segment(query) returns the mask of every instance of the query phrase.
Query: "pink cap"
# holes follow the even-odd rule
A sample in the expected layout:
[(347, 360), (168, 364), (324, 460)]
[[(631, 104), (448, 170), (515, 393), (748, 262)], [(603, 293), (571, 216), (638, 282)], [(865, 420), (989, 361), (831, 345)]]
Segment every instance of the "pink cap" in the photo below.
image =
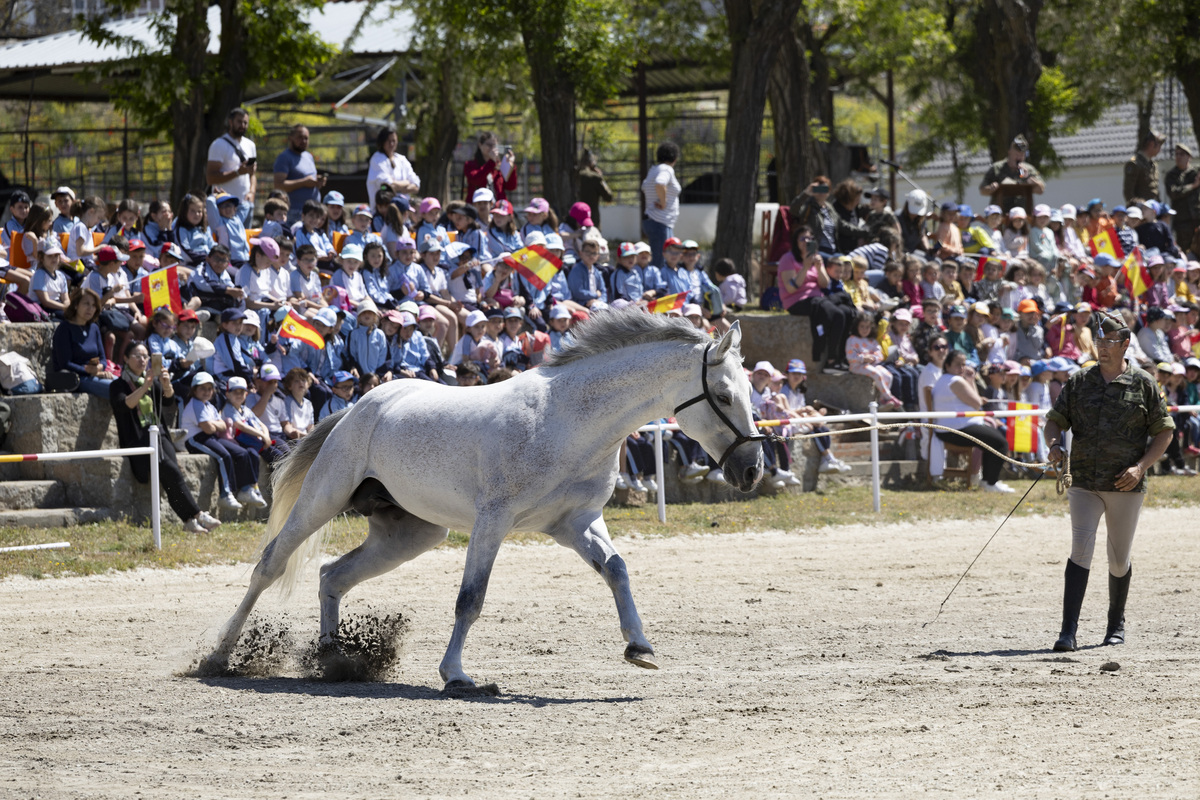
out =
[(549, 203), (546, 199), (539, 197), (534, 197), (527, 208), (523, 209), (523, 213), (547, 213), (550, 209)]
[(278, 258), (280, 254), (280, 249), (278, 243), (274, 238), (268, 237), (261, 237), (250, 240), (250, 246), (257, 246), (268, 258), (273, 260)]
[(432, 306), (426, 305), (422, 305), (418, 313), (418, 320), (431, 319), (436, 319), (437, 315)]
[(590, 207), (587, 203), (581, 202), (577, 202), (570, 207), (569, 216), (576, 220), (581, 226), (588, 227), (595, 227), (590, 215)]
[(419, 214), (425, 214), (434, 210), (440, 210), (442, 206), (439, 200), (434, 197), (424, 197), (419, 206)]

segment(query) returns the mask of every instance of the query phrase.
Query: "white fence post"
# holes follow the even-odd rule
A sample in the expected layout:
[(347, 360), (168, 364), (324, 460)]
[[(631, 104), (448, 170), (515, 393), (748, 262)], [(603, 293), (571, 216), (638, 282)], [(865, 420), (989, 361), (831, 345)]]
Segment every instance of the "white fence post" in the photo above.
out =
[(655, 426), (654, 437), (654, 443), (657, 484), (656, 498), (659, 520), (662, 524), (666, 522), (665, 479), (664, 456), (664, 424), (660, 421)]
[(155, 550), (161, 550), (160, 489), (159, 466), (159, 458), (161, 445), (159, 427), (151, 424), (149, 432), (152, 452), (151, 456), (150, 475), (152, 535)]
[(871, 423), (872, 427), (870, 433), (872, 480), (873, 506), (874, 512), (879, 513), (881, 509), (879, 439), (878, 430), (879, 421), (878, 412), (878, 404), (875, 400), (869, 404), (869, 411), (871, 415)]

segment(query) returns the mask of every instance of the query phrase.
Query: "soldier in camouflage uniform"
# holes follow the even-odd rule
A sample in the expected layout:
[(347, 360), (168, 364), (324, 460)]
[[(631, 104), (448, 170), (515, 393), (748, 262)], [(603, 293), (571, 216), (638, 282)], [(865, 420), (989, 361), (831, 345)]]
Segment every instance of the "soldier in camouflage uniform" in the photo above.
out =
[(1142, 143), (1142, 148), (1125, 164), (1124, 173), (1123, 192), (1127, 205), (1152, 200), (1159, 201), (1159, 178), (1157, 164), (1154, 160), (1160, 152), (1165, 139), (1164, 135), (1152, 130)]
[(1122, 317), (1107, 311), (1100, 319), (1098, 334), (1098, 363), (1074, 374), (1064, 386), (1046, 420), (1045, 431), (1051, 463), (1063, 459), (1062, 432), (1073, 430), (1071, 460), (1072, 485), (1068, 492), (1072, 529), (1072, 550), (1066, 566), (1062, 629), (1053, 649), (1057, 651), (1074, 651), (1079, 613), (1087, 586), (1098, 524), (1104, 515), (1108, 532), (1109, 598), (1108, 624), (1103, 644), (1124, 643), (1124, 610), (1131, 577), (1131, 547), (1145, 491), (1144, 474), (1163, 456), (1174, 434), (1174, 423), (1153, 377), (1124, 359), (1131, 334)]
[(1173, 226), (1177, 244), (1183, 250), (1188, 250), (1191, 244), (1194, 232), (1200, 222), (1200, 168), (1190, 165), (1190, 161), (1194, 156), (1192, 150), (1184, 144), (1177, 144), (1175, 148), (1175, 166), (1167, 172), (1164, 179), (1167, 194), (1170, 204), (1177, 211)]

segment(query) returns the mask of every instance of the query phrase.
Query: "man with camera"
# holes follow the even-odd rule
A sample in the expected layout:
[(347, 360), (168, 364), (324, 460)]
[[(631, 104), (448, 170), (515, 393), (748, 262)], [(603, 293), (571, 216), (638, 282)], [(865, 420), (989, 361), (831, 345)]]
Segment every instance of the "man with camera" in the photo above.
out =
[(210, 187), (210, 195), (221, 190), (239, 199), (238, 215), (247, 229), (251, 226), (254, 210), (254, 199), (257, 186), (256, 167), (256, 147), (254, 142), (245, 136), (248, 126), (248, 110), (239, 107), (230, 111), (227, 118), (227, 132), (212, 142), (209, 147), (206, 168), (206, 180)]

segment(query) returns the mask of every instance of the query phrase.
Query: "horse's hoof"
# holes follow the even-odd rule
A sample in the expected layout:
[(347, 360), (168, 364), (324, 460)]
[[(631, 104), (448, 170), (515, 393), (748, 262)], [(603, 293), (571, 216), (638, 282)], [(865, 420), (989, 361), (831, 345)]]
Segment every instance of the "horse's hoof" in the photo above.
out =
[(498, 696), (500, 692), (498, 685), (494, 683), (478, 686), (469, 680), (455, 679), (446, 683), (442, 691), (442, 695), (457, 698), (488, 696)]
[(625, 660), (637, 666), (644, 668), (657, 670), (658, 667), (655, 655), (652, 649), (631, 644), (625, 649), (624, 656)]

